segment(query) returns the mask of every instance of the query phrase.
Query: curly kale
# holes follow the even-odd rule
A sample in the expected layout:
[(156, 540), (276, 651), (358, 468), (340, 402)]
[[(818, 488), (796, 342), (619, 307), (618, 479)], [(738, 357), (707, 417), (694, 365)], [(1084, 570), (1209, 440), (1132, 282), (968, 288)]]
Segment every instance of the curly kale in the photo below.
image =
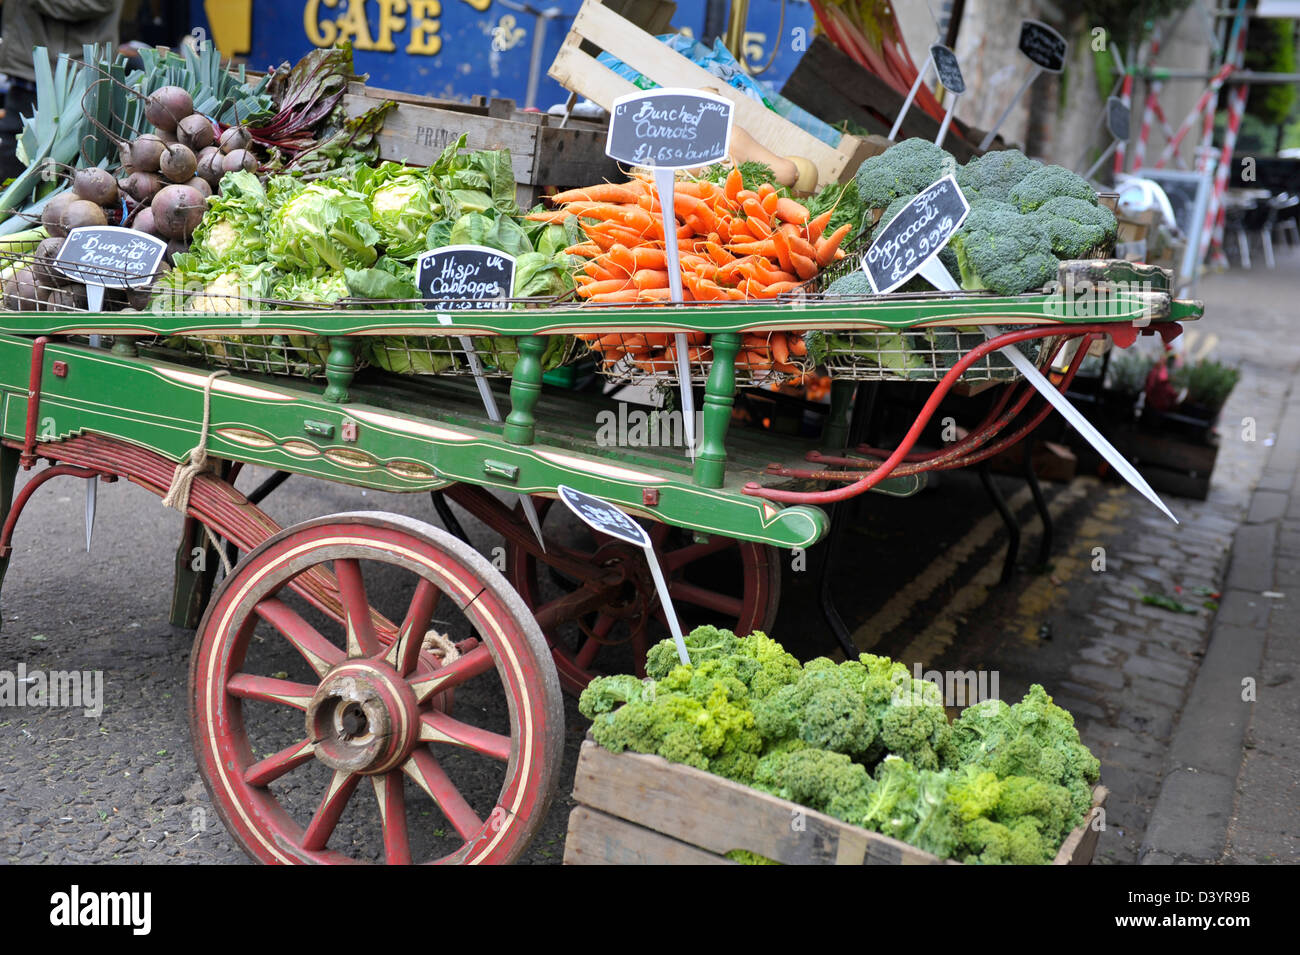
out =
[(772, 752), (762, 757), (754, 774), (754, 787), (854, 824), (859, 824), (865, 816), (872, 782), (865, 768), (845, 755), (813, 748)]
[(1116, 216), (1106, 207), (1068, 196), (1059, 196), (1049, 200), (1032, 213), (1031, 217), (1048, 238), (1054, 255), (1063, 260), (1086, 257), (1097, 247), (1106, 245), (1115, 239), (1117, 228)]
[(1038, 161), (1030, 159), (1017, 150), (995, 150), (970, 160), (956, 173), (956, 180), (967, 200), (972, 206), (981, 201), (1009, 202), (1012, 188), (1042, 165)]
[(1075, 824), (1067, 790), (1061, 786), (1021, 776), (999, 779), (995, 773), (968, 765), (956, 773), (949, 784), (948, 796), (961, 822), (961, 854), (964, 861), (986, 863), (1040, 864), (1052, 861), (1061, 842)]
[(877, 739), (878, 725), (861, 693), (832, 664), (828, 667), (804, 669), (797, 682), (781, 687), (765, 699), (754, 702), (754, 711), (757, 729), (766, 742), (779, 742), (797, 739), (811, 747), (851, 755), (865, 755)]
[(988, 201), (973, 208), (962, 227), (949, 243), (955, 247), (962, 287), (969, 290), (988, 289), (1004, 295), (1015, 295), (1044, 285), (1057, 275), (1057, 259), (1052, 255), (1048, 239), (1032, 218), (1018, 213), (1011, 205)]
[(1091, 806), (1091, 786), (1098, 779), (1100, 763), (1081, 741), (1070, 713), (1055, 705), (1042, 687), (1034, 684), (1021, 702), (1011, 706), (1000, 700), (988, 700), (968, 707), (952, 725), (947, 752), (950, 764), (965, 764), (992, 771), (1000, 778), (1023, 776), (1064, 787), (1069, 796), (1071, 812), (1070, 825), (1077, 825)]
[[(799, 677), (800, 663), (779, 644), (758, 630), (743, 639), (724, 629), (704, 626), (698, 627), (684, 638), (692, 663), (697, 666), (710, 661), (719, 661), (726, 673), (741, 681), (753, 698), (760, 699)], [(647, 654), (646, 671), (651, 678), (661, 679), (681, 665), (674, 641), (664, 640), (649, 649)]]
[(870, 157), (861, 164), (854, 176), (859, 196), (865, 209), (885, 208), (899, 196), (916, 194), (946, 175), (957, 172), (956, 160), (951, 154), (925, 139), (911, 138), (894, 145), (881, 154)]
[(626, 703), (640, 700), (650, 685), (630, 674), (619, 674), (610, 676), (599, 677), (591, 681), (581, 694), (578, 705), (580, 713), (590, 720), (601, 714), (611, 712)]
[[(748, 706), (742, 685), (726, 677), (712, 681), (712, 686), (694, 685), (691, 694), (659, 688), (610, 712), (597, 715), (591, 727), (592, 738), (599, 744), (615, 753), (630, 749), (637, 752), (654, 754), (740, 781), (748, 781), (756, 766), (762, 742), (754, 728), (754, 717)], [(678, 682), (690, 683), (691, 673), (679, 675)]]
[(957, 852), (960, 844), (960, 822), (953, 803), (948, 797), (950, 772), (919, 769), (907, 761), (895, 756), (887, 756), (876, 768), (873, 785), (861, 823), (864, 827), (901, 840), (943, 858), (949, 858)]
[(1010, 189), (1007, 201), (1023, 213), (1032, 212), (1053, 198), (1064, 196), (1074, 197), (1093, 205), (1097, 205), (1097, 196), (1088, 181), (1062, 166), (1050, 165), (1036, 168)]

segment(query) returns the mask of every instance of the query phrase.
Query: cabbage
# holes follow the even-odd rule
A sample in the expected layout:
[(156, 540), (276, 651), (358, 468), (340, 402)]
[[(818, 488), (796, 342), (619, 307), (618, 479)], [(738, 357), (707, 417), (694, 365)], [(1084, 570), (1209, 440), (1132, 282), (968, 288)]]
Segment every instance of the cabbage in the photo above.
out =
[(291, 302), (319, 304), (332, 303), (350, 296), (350, 289), (344, 274), (339, 272), (327, 272), (318, 276), (296, 273), (284, 276), (275, 286), (271, 296), (275, 299)]
[(265, 254), (264, 226), (269, 207), (266, 191), (255, 175), (245, 170), (225, 174), (221, 182), (221, 192), (208, 200), (208, 207), (192, 241), (190, 253), (206, 263), (215, 264), (235, 261), (250, 262), (262, 259)]
[(294, 192), (275, 210), (270, 219), (267, 240), (267, 257), (282, 269), (312, 272), (322, 268), (335, 270), (370, 266), (378, 256), (375, 246), (381, 236), (369, 222), (370, 212), (365, 197), (338, 180), (327, 180), (310, 184)]
[(395, 162), (385, 162), (376, 168), (362, 167), (357, 170), (355, 178), (356, 188), (368, 198), (371, 223), (379, 233), (381, 243), (389, 255), (402, 260), (413, 259), (425, 250), (425, 236), (430, 225), (443, 214), (443, 205), (435, 199), (426, 176), (422, 172)]

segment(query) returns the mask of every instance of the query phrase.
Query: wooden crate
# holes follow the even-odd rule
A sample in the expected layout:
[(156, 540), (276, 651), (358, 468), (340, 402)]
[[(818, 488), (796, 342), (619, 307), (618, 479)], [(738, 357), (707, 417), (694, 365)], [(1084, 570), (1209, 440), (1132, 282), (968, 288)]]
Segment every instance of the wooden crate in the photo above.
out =
[[(783, 96), (832, 125), (849, 121), (881, 137), (887, 136), (905, 98), (885, 82), (848, 56), (826, 37), (817, 35), (780, 91)], [(943, 145), (962, 164), (981, 152), (972, 144), (983, 139), (983, 131), (965, 128), (955, 117)], [(909, 110), (898, 133), (898, 140), (919, 137), (932, 142), (936, 139), (940, 123), (914, 105)], [(1000, 137), (993, 148), (1005, 148)]]
[(661, 86), (715, 90), (735, 103), (734, 121), (763, 146), (779, 156), (802, 156), (817, 167), (819, 184), (844, 181), (872, 151), (862, 139), (845, 134), (836, 147), (814, 137), (656, 40), (655, 35), (666, 31), (676, 4), (660, 0), (585, 0), (548, 73), (562, 85), (609, 110), (615, 97), (638, 91), (636, 86), (597, 61), (597, 54), (603, 50)]
[[(953, 864), (902, 842), (851, 825), (796, 804), (697, 769), (652, 756), (632, 753), (613, 754), (589, 740), (583, 742), (574, 783), (574, 798), (579, 805), (570, 813), (564, 864), (731, 864), (724, 853), (743, 848), (785, 864)], [(1066, 837), (1054, 864), (1090, 864), (1100, 832), (1086, 823)], [(1107, 790), (1099, 785), (1094, 791), (1094, 815), (1105, 803)]]
[(513, 100), (475, 98), (471, 103), (458, 103), (353, 83), (343, 97), (348, 116), (357, 116), (387, 99), (398, 105), (389, 113), (378, 136), (381, 158), (429, 166), (463, 133), (469, 149), (510, 149), (519, 203), (525, 207), (533, 205), (542, 187), (572, 188), (622, 178), (616, 163), (604, 154), (607, 125), (573, 118), (560, 128), (561, 117), (516, 109)]

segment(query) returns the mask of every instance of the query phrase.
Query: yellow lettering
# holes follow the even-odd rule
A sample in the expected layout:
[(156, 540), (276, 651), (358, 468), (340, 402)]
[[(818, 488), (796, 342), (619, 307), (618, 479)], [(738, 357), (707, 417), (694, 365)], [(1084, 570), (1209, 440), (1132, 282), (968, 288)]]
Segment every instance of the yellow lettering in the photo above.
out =
[(377, 51), (388, 52), (394, 52), (396, 47), (392, 37), (395, 32), (400, 33), (405, 27), (405, 18), (396, 15), (405, 13), (407, 6), (407, 0), (379, 0), (379, 30), (373, 49)]
[(332, 20), (319, 21), (319, 8), (323, 2), (325, 6), (333, 8), (337, 5), (338, 0), (307, 0), (304, 12), (304, 26), (307, 38), (315, 47), (328, 47), (334, 44), (337, 33), (337, 27)]
[(347, 10), (337, 21), (338, 28), (336, 42), (343, 43), (354, 37), (353, 45), (356, 50), (373, 50), (374, 42), (370, 34), (365, 9), (365, 0), (349, 0)]
[(441, 8), (440, 0), (410, 0), (411, 24), (411, 39), (406, 48), (406, 53), (429, 55), (437, 54), (441, 47), (441, 37), (437, 36), (441, 24), (436, 18), (440, 16)]
[(487, 10), (492, 0), (463, 0), (467, 3), (475, 10), (481, 12)]

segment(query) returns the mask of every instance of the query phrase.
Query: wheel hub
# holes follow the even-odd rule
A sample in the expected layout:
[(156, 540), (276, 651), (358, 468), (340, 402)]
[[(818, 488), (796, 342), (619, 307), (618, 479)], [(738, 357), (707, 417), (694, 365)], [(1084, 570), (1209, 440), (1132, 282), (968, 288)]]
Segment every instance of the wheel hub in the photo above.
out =
[(419, 705), (410, 686), (389, 666), (371, 661), (346, 661), (326, 674), (306, 710), (306, 725), (309, 736), (315, 743), (315, 757), (333, 769), (365, 774), (377, 774), (391, 770), (407, 758), (419, 737)]

